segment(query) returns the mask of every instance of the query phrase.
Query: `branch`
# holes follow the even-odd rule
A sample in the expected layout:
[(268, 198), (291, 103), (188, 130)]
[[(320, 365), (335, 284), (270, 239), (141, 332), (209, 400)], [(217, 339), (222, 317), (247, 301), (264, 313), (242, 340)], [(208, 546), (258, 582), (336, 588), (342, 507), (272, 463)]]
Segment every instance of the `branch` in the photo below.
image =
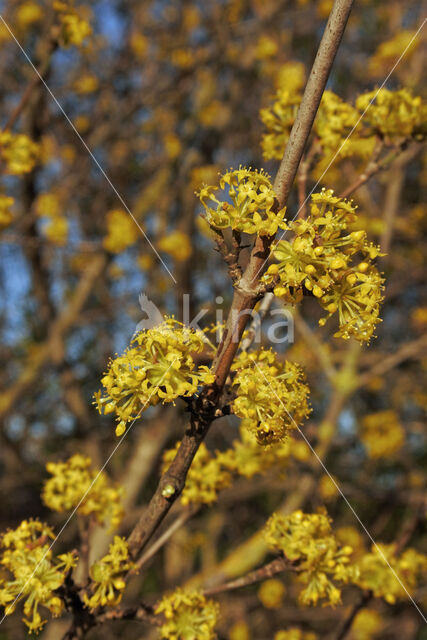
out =
[(260, 568), (253, 571), (242, 577), (224, 584), (215, 586), (204, 590), (203, 595), (208, 596), (226, 592), (240, 588), (245, 587), (272, 577), (287, 570), (298, 571), (297, 567), (285, 557), (279, 557)]
[[(127, 539), (131, 555), (136, 559), (183, 490), (188, 470), (213, 420), (221, 415), (220, 404), (220, 396), (227, 378), (250, 314), (262, 294), (258, 287), (270, 250), (273, 238), (264, 236), (256, 239), (244, 274), (236, 284), (232, 303), (223, 336), (212, 366), (216, 381), (209, 386), (193, 401), (191, 409), (192, 417), (191, 422), (183, 438), (174, 460), (166, 472), (161, 478), (157, 488), (145, 512)], [(278, 209), (283, 208), (286, 204), (322, 95), (352, 7), (353, 0), (335, 0), (291, 133), (274, 184)]]

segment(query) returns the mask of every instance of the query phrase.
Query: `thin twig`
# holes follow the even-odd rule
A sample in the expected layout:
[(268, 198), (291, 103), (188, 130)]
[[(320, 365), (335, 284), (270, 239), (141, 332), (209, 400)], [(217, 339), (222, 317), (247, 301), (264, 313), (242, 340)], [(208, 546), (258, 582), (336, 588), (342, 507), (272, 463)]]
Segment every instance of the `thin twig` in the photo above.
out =
[(297, 567), (291, 562), (287, 558), (279, 557), (260, 568), (255, 570), (240, 578), (220, 585), (205, 589), (203, 593), (209, 596), (245, 587), (261, 581), (265, 580), (285, 571), (298, 571)]

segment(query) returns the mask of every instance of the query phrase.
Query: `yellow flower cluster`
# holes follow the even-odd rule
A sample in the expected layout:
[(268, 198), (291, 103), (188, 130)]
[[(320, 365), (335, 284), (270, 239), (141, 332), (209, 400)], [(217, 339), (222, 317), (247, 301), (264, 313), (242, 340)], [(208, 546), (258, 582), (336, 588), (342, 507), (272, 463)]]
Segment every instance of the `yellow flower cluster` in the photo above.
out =
[(290, 362), (279, 362), (274, 351), (262, 349), (255, 352), (241, 352), (232, 365), (232, 370), (237, 372), (232, 383), (236, 390), (236, 396), (231, 405), (235, 415), (246, 419), (246, 424), (256, 435), (257, 441), (262, 444), (269, 444), (283, 440), (287, 434), (288, 430), (300, 425), (310, 412), (307, 401), (309, 390), (303, 381), (304, 377), (302, 371), (297, 365)]
[(369, 61), (368, 69), (370, 74), (374, 76), (385, 75), (389, 72), (390, 67), (404, 54), (407, 61), (410, 56), (420, 44), (420, 40), (416, 37), (416, 32), (414, 31), (399, 29), (391, 39), (381, 42), (374, 54)]
[[(425, 136), (426, 108), (420, 97), (415, 97), (406, 89), (395, 91), (381, 89), (378, 94), (376, 90), (360, 95), (353, 106), (343, 101), (335, 94), (329, 90), (324, 92), (313, 126), (315, 142), (323, 157), (320, 161), (319, 168), (326, 169), (332, 156), (339, 151), (339, 158), (354, 156), (364, 159), (369, 158), (375, 146), (376, 136), (385, 137), (385, 142), (393, 142), (392, 138), (410, 136)], [(287, 88), (278, 90), (271, 106), (260, 110), (260, 117), (267, 130), (262, 139), (263, 156), (267, 159), (281, 159), (301, 100), (301, 93), (297, 90), (291, 91)], [(376, 95), (375, 101), (364, 114), (365, 109)]]
[(83, 598), (86, 605), (92, 610), (100, 606), (116, 606), (121, 600), (123, 591), (126, 585), (124, 575), (134, 566), (130, 560), (128, 546), (124, 538), (115, 535), (113, 542), (109, 546), (109, 553), (91, 566), (90, 571), (90, 575), (92, 582), (89, 587), (91, 595), (84, 593)]
[(64, 602), (55, 592), (62, 586), (68, 572), (76, 566), (77, 558), (71, 552), (54, 556), (49, 549), (50, 540), (54, 538), (53, 531), (46, 525), (38, 521), (25, 520), (14, 530), (9, 530), (0, 537), (1, 554), (0, 559), (0, 566), (12, 574), (12, 580), (0, 581), (0, 605), (5, 608), (5, 614), (9, 615), (13, 613), (18, 602), (25, 599), (23, 607), (24, 616), (23, 621), (31, 632), (38, 632), (47, 621), (43, 619), (39, 611), (39, 606), (47, 607), (53, 616), (59, 616), (64, 608)]
[(285, 586), (281, 580), (274, 578), (272, 578), (264, 581), (261, 585), (258, 591), (258, 597), (265, 608), (272, 609), (277, 609), (281, 607), (286, 590)]
[(12, 221), (13, 215), (10, 209), (14, 202), (13, 198), (0, 193), (0, 229), (6, 228)]
[(396, 414), (393, 410), (385, 410), (365, 416), (362, 421), (362, 426), (361, 439), (367, 450), (368, 456), (373, 459), (382, 458), (387, 458), (394, 455), (403, 445), (405, 438), (405, 433), (400, 423)]
[(185, 261), (192, 255), (192, 249), (190, 239), (188, 235), (178, 230), (176, 230), (160, 239), (158, 243), (158, 248), (172, 256), (176, 260), (180, 262)]
[[(383, 281), (377, 269), (372, 265), (372, 260), (380, 254), (377, 246), (367, 242), (366, 232), (362, 230), (346, 233), (349, 224), (356, 219), (355, 207), (352, 203), (334, 196), (333, 190), (323, 190), (319, 193), (311, 194), (310, 215), (305, 219), (300, 219), (290, 222), (286, 227), (294, 233), (293, 241), (280, 240), (274, 250), (274, 256), (279, 262), (270, 266), (264, 278), (266, 282), (272, 282), (275, 277), (279, 277), (280, 285), (275, 287), (274, 294), (288, 302), (299, 302), (305, 289), (312, 293), (329, 314), (318, 323), (323, 326), (328, 318), (337, 312), (339, 319), (339, 331), (333, 335), (347, 339), (352, 336), (361, 341), (369, 341), (379, 320), (379, 306), (382, 299), (382, 289)], [(362, 253), (362, 261), (355, 258)]]
[(282, 468), (291, 455), (292, 448), (288, 439), (283, 442), (276, 443), (274, 447), (270, 447), (266, 448), (263, 444), (258, 443), (256, 436), (252, 429), (253, 422), (250, 418), (242, 420), (240, 431), (241, 438), (233, 442), (232, 448), (217, 454), (220, 462), (224, 467), (234, 474), (238, 474), (251, 479), (254, 475), (262, 473), (275, 466)]
[(55, 193), (50, 192), (40, 193), (37, 198), (36, 205), (36, 214), (41, 217), (46, 218), (50, 221), (43, 229), (43, 231), (47, 238), (51, 243), (59, 246), (63, 246), (66, 244), (68, 235), (68, 222), (65, 216), (62, 215), (61, 206), (59, 198)]
[(103, 245), (106, 250), (112, 253), (120, 253), (136, 242), (138, 235), (138, 229), (135, 223), (127, 212), (121, 209), (115, 209), (107, 212), (107, 234), (103, 240)]
[[(218, 492), (230, 486), (232, 478), (230, 472), (223, 468), (221, 456), (212, 456), (203, 442), (200, 446), (187, 475), (184, 489), (181, 496), (181, 500), (182, 504), (197, 503), (210, 504), (216, 501)], [(163, 456), (163, 473), (167, 470), (174, 458), (179, 446), (178, 442), (175, 448), (165, 452)]]
[(123, 508), (121, 504), (122, 489), (117, 487), (113, 487), (104, 473), (90, 467), (92, 463), (91, 458), (79, 454), (75, 454), (65, 462), (49, 462), (46, 466), (47, 471), (53, 476), (44, 483), (42, 494), (42, 500), (49, 509), (60, 512), (71, 510), (78, 505), (78, 513), (85, 516), (93, 516), (101, 524), (108, 522), (112, 530), (117, 528), (123, 518)]
[(167, 318), (162, 324), (150, 329), (139, 332), (133, 339), (129, 348), (121, 355), (110, 361), (108, 369), (101, 381), (105, 389), (105, 396), (100, 389), (95, 395), (95, 402), (100, 413), (115, 413), (118, 421), (116, 435), (120, 436), (125, 432), (127, 423), (137, 418), (147, 405), (156, 405), (160, 400), (164, 403), (173, 401), (180, 396), (189, 397), (195, 393), (199, 385), (212, 383), (215, 378), (206, 366), (201, 366), (196, 369), (192, 354), (202, 352), (205, 344), (202, 336), (190, 328), (182, 325), (172, 318)]
[(0, 158), (6, 165), (6, 172), (12, 175), (21, 175), (29, 172), (34, 168), (39, 156), (39, 146), (24, 134), (14, 134), (7, 130), (0, 132)]
[(276, 94), (274, 101), (271, 107), (260, 110), (260, 118), (267, 130), (263, 136), (261, 145), (265, 159), (281, 159), (292, 127), (294, 123), (299, 106), (301, 102), (301, 95), (296, 91), (290, 91), (287, 89), (279, 89)]
[(304, 632), (300, 629), (296, 627), (292, 627), (286, 630), (281, 630), (276, 633), (273, 640), (317, 640), (317, 635), (313, 633), (309, 632)]
[(267, 522), (265, 533), (267, 543), (270, 547), (283, 553), (289, 560), (298, 563), (299, 579), (305, 586), (299, 597), (301, 603), (305, 605), (316, 605), (319, 599), (326, 599), (326, 604), (335, 605), (341, 602), (341, 591), (332, 581), (344, 583), (355, 580), (357, 573), (354, 568), (349, 566), (349, 557), (352, 553), (352, 548), (348, 546), (341, 547), (333, 534), (329, 518), (325, 512), (320, 512), (313, 514), (306, 514), (299, 510), (288, 516), (283, 516), (276, 513)]
[(155, 611), (156, 614), (163, 614), (166, 620), (160, 629), (160, 637), (164, 640), (214, 640), (216, 637), (215, 628), (219, 614), (219, 605), (198, 592), (188, 592), (178, 589), (171, 594), (164, 597), (158, 605)]
[[(219, 229), (230, 228), (239, 232), (269, 236), (275, 234), (279, 227), (283, 227), (283, 220), (285, 209), (275, 211), (275, 196), (270, 178), (263, 170), (257, 171), (240, 167), (238, 170), (231, 170), (221, 176), (218, 186), (204, 186), (197, 194), (205, 208), (207, 221), (214, 228)], [(228, 187), (229, 202), (218, 199), (216, 192), (224, 190)]]
[(75, 8), (69, 3), (58, 0), (55, 0), (52, 7), (57, 11), (61, 25), (61, 35), (64, 46), (72, 45), (79, 46), (83, 43), (86, 38), (91, 35), (92, 29), (88, 21), (82, 16), (80, 11)]
[[(427, 556), (411, 548), (407, 549), (397, 558), (395, 554), (395, 545), (380, 545), (372, 547), (371, 552), (363, 555), (357, 564), (358, 573), (354, 581), (360, 588), (371, 590), (375, 597), (382, 597), (390, 604), (394, 604), (397, 599), (404, 599), (408, 597), (407, 592), (411, 594), (417, 585), (418, 578), (427, 570)], [(399, 577), (399, 581), (395, 576), (390, 567), (390, 566)], [(389, 563), (385, 563), (384, 556)], [(381, 549), (382, 555), (377, 549)]]
[(377, 635), (383, 629), (384, 623), (379, 613), (372, 609), (362, 609), (355, 617), (351, 630), (354, 640), (371, 640), (375, 637), (380, 637)]
[[(359, 96), (356, 102), (357, 108), (362, 112), (369, 106), (364, 117), (365, 124), (371, 128), (372, 132), (387, 138), (402, 138), (412, 136), (424, 137), (427, 132), (427, 108), (420, 96), (414, 97), (408, 89), (401, 89), (393, 92), (383, 88), (377, 92), (376, 90)], [(376, 99), (370, 104), (374, 98)]]

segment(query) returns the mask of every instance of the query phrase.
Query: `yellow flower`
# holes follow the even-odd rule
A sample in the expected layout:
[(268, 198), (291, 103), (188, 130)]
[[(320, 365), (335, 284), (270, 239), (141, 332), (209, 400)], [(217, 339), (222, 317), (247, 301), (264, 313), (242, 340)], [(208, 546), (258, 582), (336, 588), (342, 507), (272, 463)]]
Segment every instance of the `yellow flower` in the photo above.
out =
[(50, 540), (54, 538), (53, 531), (46, 525), (38, 521), (25, 520), (14, 530), (10, 530), (1, 536), (0, 541), (1, 554), (0, 559), (0, 565), (12, 575), (12, 579), (0, 582), (0, 605), (4, 607), (6, 616), (13, 613), (19, 601), (25, 600), (23, 607), (24, 616), (23, 620), (30, 632), (38, 632), (47, 621), (42, 618), (38, 609), (40, 605), (50, 610), (53, 616), (59, 616), (64, 607), (63, 601), (56, 591), (62, 586), (69, 571), (77, 565), (77, 558), (71, 553), (66, 553), (54, 557), (49, 547)]
[[(397, 599), (405, 599), (413, 592), (417, 584), (418, 578), (427, 568), (427, 556), (410, 548), (405, 550), (397, 559), (395, 555), (395, 546), (381, 544), (372, 547), (371, 552), (363, 555), (357, 563), (358, 574), (353, 581), (361, 588), (371, 590), (375, 597), (382, 597), (390, 604), (394, 604)], [(396, 573), (400, 580), (395, 577)]]
[[(207, 221), (213, 228), (220, 229), (230, 227), (234, 230), (251, 234), (255, 233), (259, 235), (273, 235), (277, 232), (278, 228), (283, 226), (284, 208), (276, 213), (274, 209), (275, 195), (268, 175), (262, 171), (254, 171), (243, 167), (236, 170), (231, 170), (221, 176), (218, 186), (204, 186), (197, 194), (205, 208)], [(225, 190), (227, 186), (230, 202), (218, 199), (216, 193), (221, 190)], [(210, 202), (217, 204), (216, 209), (208, 203)]]
[(273, 105), (268, 108), (260, 109), (260, 118), (267, 130), (267, 133), (263, 135), (262, 142), (263, 155), (265, 159), (281, 159), (292, 127), (301, 101), (301, 96), (296, 90), (295, 85), (293, 90), (283, 89), (279, 89), (276, 94)]
[(115, 209), (107, 212), (107, 234), (103, 240), (103, 245), (106, 250), (112, 253), (120, 253), (136, 242), (139, 232), (137, 226), (129, 214), (125, 211), (121, 209)]
[[(210, 504), (216, 501), (218, 492), (231, 485), (231, 474), (222, 467), (222, 460), (221, 456), (212, 456), (203, 442), (199, 448), (186, 477), (185, 486), (181, 496), (181, 500), (182, 504), (186, 505), (190, 503), (202, 504)], [(167, 470), (174, 458), (178, 449), (180, 442), (173, 449), (166, 451), (163, 456), (163, 473)]]
[(200, 366), (197, 370), (191, 354), (200, 353), (205, 345), (202, 335), (168, 317), (162, 324), (151, 329), (139, 332), (133, 339), (129, 348), (121, 355), (110, 361), (108, 370), (101, 381), (105, 389), (105, 396), (100, 391), (95, 394), (95, 403), (100, 413), (110, 413), (115, 412), (119, 423), (115, 432), (119, 436), (124, 433), (127, 423), (137, 418), (147, 405), (155, 405), (159, 402), (172, 402), (179, 397), (190, 397), (196, 392), (199, 385), (212, 383), (215, 378), (206, 366)]
[[(339, 320), (339, 330), (333, 335), (347, 339), (352, 336), (361, 341), (369, 341), (379, 320), (379, 306), (382, 299), (383, 280), (371, 261), (380, 254), (379, 248), (367, 241), (365, 231), (360, 230), (347, 233), (348, 225), (356, 220), (356, 211), (354, 205), (333, 195), (333, 190), (323, 190), (319, 193), (311, 194), (310, 215), (305, 219), (292, 221), (286, 227), (294, 233), (294, 240), (280, 240), (275, 247), (273, 253), (279, 264), (270, 266), (264, 277), (264, 282), (271, 283), (279, 276), (280, 284), (274, 289), (274, 293), (288, 302), (299, 302), (305, 292), (311, 292), (328, 314), (318, 322), (323, 326), (328, 318), (337, 312)], [(365, 257), (361, 262), (355, 258), (361, 254)]]
[(27, 136), (23, 134), (14, 134), (9, 131), (2, 131), (0, 134), (0, 157), (6, 164), (8, 174), (19, 175), (30, 172), (34, 167), (38, 159), (39, 153), (39, 146), (35, 143)]
[(276, 633), (273, 640), (317, 640), (316, 634), (309, 632), (304, 632), (300, 629), (296, 627), (292, 627), (286, 630), (281, 630)]
[(77, 9), (76, 9), (66, 2), (55, 0), (53, 3), (53, 7), (58, 13), (61, 26), (61, 35), (64, 46), (74, 45), (80, 47), (86, 38), (92, 34), (92, 29), (88, 21), (81, 15), (82, 11)]
[(236, 396), (231, 404), (233, 412), (238, 416), (246, 419), (245, 424), (254, 432), (259, 443), (270, 444), (284, 439), (288, 431), (300, 425), (310, 412), (307, 401), (309, 390), (303, 381), (304, 377), (302, 371), (297, 365), (290, 362), (279, 362), (275, 354), (270, 350), (261, 349), (256, 352), (242, 352), (235, 360), (232, 366), (232, 370), (237, 372), (232, 383), (236, 388)]
[(405, 437), (405, 433), (401, 425), (395, 412), (391, 410), (385, 410), (365, 416), (362, 421), (362, 426), (361, 439), (367, 450), (368, 456), (373, 459), (384, 458), (388, 458), (400, 450), (404, 443)]
[(276, 609), (281, 607), (286, 590), (285, 586), (280, 580), (273, 578), (263, 581), (258, 591), (258, 597), (265, 608), (272, 609)]
[(390, 139), (412, 136), (424, 137), (426, 133), (427, 109), (420, 96), (414, 97), (408, 89), (401, 89), (393, 92), (383, 88), (378, 91), (374, 90), (359, 96), (356, 102), (357, 108), (362, 112), (367, 109), (364, 119), (367, 125), (371, 127), (373, 132)]
[(357, 613), (351, 628), (351, 633), (355, 640), (370, 640), (380, 632), (385, 626), (380, 614), (376, 611), (371, 609), (363, 609)]
[(176, 230), (160, 239), (158, 246), (160, 250), (166, 252), (178, 261), (185, 261), (193, 254), (189, 236), (181, 231)]
[(98, 80), (96, 76), (90, 73), (86, 73), (77, 79), (74, 83), (74, 88), (76, 92), (83, 95), (92, 93), (97, 90), (99, 84)]
[(109, 544), (109, 553), (90, 567), (90, 577), (92, 581), (89, 587), (89, 594), (84, 592), (83, 600), (88, 607), (93, 610), (99, 606), (115, 606), (121, 601), (122, 595), (126, 585), (124, 578), (127, 572), (133, 567), (133, 563), (129, 560), (129, 551), (125, 539), (115, 535), (113, 543)]
[(61, 512), (70, 510), (78, 506), (78, 513), (86, 516), (93, 515), (99, 523), (109, 522), (111, 529), (117, 528), (123, 516), (123, 508), (121, 504), (122, 490), (111, 485), (104, 473), (91, 468), (91, 458), (79, 454), (75, 454), (65, 462), (54, 463), (50, 461), (46, 466), (47, 471), (53, 476), (45, 482), (42, 493), (42, 499), (46, 506), (52, 510)]
[(43, 230), (46, 237), (52, 244), (59, 246), (63, 246), (66, 244), (68, 236), (68, 221), (63, 217), (57, 217), (52, 220), (45, 226)]
[(333, 534), (329, 518), (325, 512), (320, 511), (314, 514), (306, 514), (299, 510), (288, 516), (283, 516), (276, 513), (268, 520), (265, 530), (265, 535), (267, 543), (271, 548), (283, 552), (287, 559), (297, 563), (300, 572), (298, 578), (305, 586), (299, 597), (300, 602), (305, 605), (311, 604), (316, 605), (319, 599), (326, 599), (326, 604), (335, 605), (341, 603), (341, 592), (334, 582), (346, 583), (356, 578), (357, 572), (349, 565), (352, 548), (348, 546), (341, 547)]
[(214, 640), (216, 637), (215, 628), (219, 614), (219, 605), (213, 601), (208, 599), (200, 593), (196, 591), (192, 592), (187, 592), (181, 589), (178, 589), (171, 594), (164, 597), (158, 605), (155, 611), (156, 614), (163, 614), (166, 620), (160, 629), (160, 635), (163, 640)]
[(7, 228), (5, 227), (9, 226), (13, 219), (13, 215), (10, 209), (14, 202), (13, 198), (0, 193), (0, 229)]
[(383, 75), (389, 71), (391, 65), (404, 53), (406, 61), (420, 44), (420, 40), (415, 36), (417, 32), (406, 30), (399, 30), (391, 39), (380, 43), (374, 54), (369, 61), (368, 67), (369, 73), (373, 76)]
[(39, 21), (43, 18), (43, 11), (41, 6), (36, 3), (30, 0), (23, 3), (18, 7), (16, 14), (16, 20), (19, 26), (25, 28)]

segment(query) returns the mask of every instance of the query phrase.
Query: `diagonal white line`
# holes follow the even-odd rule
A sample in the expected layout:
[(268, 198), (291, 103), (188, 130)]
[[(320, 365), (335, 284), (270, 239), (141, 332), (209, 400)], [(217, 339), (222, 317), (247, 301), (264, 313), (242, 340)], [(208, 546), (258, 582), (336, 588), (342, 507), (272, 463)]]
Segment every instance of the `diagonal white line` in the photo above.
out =
[[(31, 580), (35, 574), (38, 568), (51, 550), (67, 526), (90, 491), (106, 467), (113, 456), (129, 433), (136, 421), (140, 416), (143, 411), (148, 404), (154, 392), (154, 389), (134, 420), (131, 423), (127, 430), (122, 436), (87, 489), (82, 496), (79, 501), (42, 557), (37, 564), (32, 573), (13, 602), (8, 604), (7, 607), (13, 607), (21, 597), (27, 585)], [(161, 378), (156, 387), (160, 386), (163, 380), (175, 362), (179, 358), (175, 358), (171, 363)], [(0, 621), (0, 626), (7, 617), (5, 613), (3, 617)]]
[(33, 63), (31, 59), (18, 40), (0, 13), (0, 18), (3, 23), (29, 64), (37, 75), (44, 86), (59, 109), (89, 155), (103, 176), (106, 180), (117, 197), (140, 231), (163, 266), (175, 284), (178, 283), (161, 257), (157, 250), (136, 219), (128, 206), (91, 150), (85, 141), (79, 133), (67, 114), (38, 70)]
[(391, 565), (381, 549), (377, 544), (370, 533), (341, 489), (320, 458), (317, 453), (308, 440), (305, 435), (291, 415), (287, 410), (282, 400), (271, 386), (262, 369), (253, 357), (250, 356), (252, 360), (263, 376), (269, 387), (280, 403), (316, 458), (324, 471), (328, 476), (355, 517), (372, 543), (378, 553), (391, 571), (426, 624), (427, 624), (427, 619), (424, 614), (410, 594), (396, 572)]
[[(320, 183), (322, 179), (332, 165), (347, 141), (352, 135), (384, 86), (387, 82), (392, 74), (403, 58), (413, 42), (421, 31), (427, 21), (426, 17), (402, 53), (393, 66), (373, 97), (368, 104), (347, 136), (340, 146), (314, 186), (298, 209), (291, 221), (292, 222), (296, 219), (298, 215), (310, 198), (313, 193)], [(270, 257), (272, 252), (272, 248), (269, 254), (257, 271), (256, 276), (258, 275)], [(288, 230), (286, 229), (279, 238), (278, 240), (274, 241), (273, 245), (277, 245), (285, 236)]]

